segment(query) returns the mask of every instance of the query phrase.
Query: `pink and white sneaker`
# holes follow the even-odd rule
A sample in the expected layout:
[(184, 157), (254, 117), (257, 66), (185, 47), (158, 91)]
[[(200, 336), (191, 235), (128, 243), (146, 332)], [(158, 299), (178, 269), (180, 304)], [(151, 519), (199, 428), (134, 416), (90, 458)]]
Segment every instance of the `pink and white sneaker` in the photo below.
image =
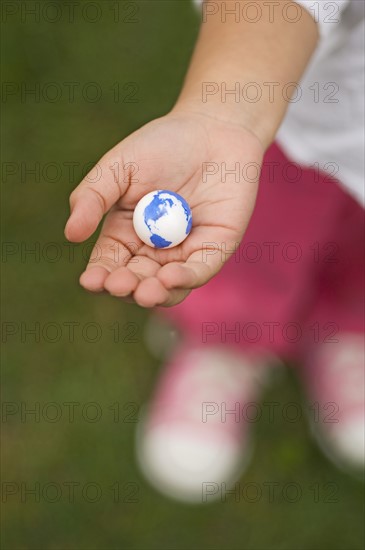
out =
[(140, 423), (137, 432), (137, 458), (143, 472), (152, 485), (167, 496), (186, 502), (206, 502), (219, 498), (221, 494), (217, 487), (230, 488), (237, 480), (248, 463), (252, 449), (249, 431), (250, 425), (244, 406), (258, 400), (267, 376), (267, 356), (244, 357), (226, 347), (190, 347), (186, 344), (180, 346), (164, 369), (148, 411)]
[(309, 398), (315, 404), (311, 409), (317, 412), (311, 419), (312, 430), (322, 450), (339, 468), (346, 470), (363, 471), (365, 460), (365, 396), (364, 373), (365, 368), (364, 355), (364, 336), (360, 334), (347, 334), (343, 333), (338, 336), (338, 342), (334, 343), (321, 344), (317, 349), (313, 350), (303, 370), (303, 377), (306, 385)]

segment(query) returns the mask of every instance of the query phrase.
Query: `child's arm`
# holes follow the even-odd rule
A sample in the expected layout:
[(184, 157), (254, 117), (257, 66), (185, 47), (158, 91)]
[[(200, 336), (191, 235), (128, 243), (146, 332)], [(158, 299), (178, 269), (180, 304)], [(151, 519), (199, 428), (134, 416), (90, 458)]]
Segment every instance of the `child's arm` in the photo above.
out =
[[(238, 24), (231, 15), (223, 23), (219, 13), (210, 17), (203, 24), (195, 53), (181, 96), (171, 113), (146, 125), (110, 150), (70, 196), (71, 212), (65, 231), (67, 239), (79, 243), (92, 235), (104, 215), (108, 212), (90, 262), (80, 280), (83, 287), (95, 292), (106, 290), (115, 296), (132, 298), (141, 306), (172, 305), (184, 299), (192, 289), (204, 284), (219, 271), (241, 240), (253, 210), (259, 178), (244, 170), (248, 166), (260, 166), (265, 149), (273, 139), (283, 117), (288, 102), (282, 94), (283, 88), (289, 93), (288, 83), (298, 81), (316, 45), (317, 31), (315, 21), (303, 10), (298, 23), (288, 23), (278, 7), (271, 23), (266, 9), (258, 23), (249, 23), (243, 19)], [(190, 204), (193, 214), (193, 231), (182, 244), (172, 249), (159, 250), (143, 245), (135, 234), (132, 224), (133, 209), (140, 198), (150, 191), (163, 188), (179, 192)], [(248, 82), (255, 82), (262, 91), (262, 97), (255, 103), (228, 94), (224, 103), (220, 92), (224, 81), (228, 90), (233, 88), (237, 81), (240, 91)], [(230, 169), (240, 165), (239, 176), (223, 177), (219, 168), (223, 162)], [(215, 83), (207, 90), (220, 90), (203, 101), (202, 92), (207, 82)], [(214, 2), (222, 8), (223, 3), (228, 10), (237, 2)], [(254, 87), (246, 93), (256, 93)], [(114, 168), (119, 165), (119, 177)]]
[[(285, 114), (291, 94), (296, 94), (295, 87), (289, 83), (298, 83), (316, 46), (318, 35), (317, 26), (310, 14), (294, 2), (292, 8), (287, 0), (279, 2), (228, 1), (208, 2), (203, 8), (203, 21), (200, 34), (184, 86), (176, 107), (179, 110), (195, 111), (244, 126), (258, 137), (265, 148), (272, 142)], [(249, 82), (253, 85), (245, 87)]]

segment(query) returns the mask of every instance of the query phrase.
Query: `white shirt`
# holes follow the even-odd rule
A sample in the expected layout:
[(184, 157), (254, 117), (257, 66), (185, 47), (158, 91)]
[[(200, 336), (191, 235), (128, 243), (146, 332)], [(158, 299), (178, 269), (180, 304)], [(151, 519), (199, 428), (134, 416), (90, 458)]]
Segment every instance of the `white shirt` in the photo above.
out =
[[(292, 161), (327, 172), (336, 178), (360, 203), (364, 204), (364, 73), (364, 63), (365, 5), (364, 0), (296, 0), (296, 3), (307, 9), (318, 23), (320, 36), (319, 44), (290, 103), (286, 116), (277, 135), (277, 140)], [(289, 18), (295, 18), (295, 14), (288, 12)]]

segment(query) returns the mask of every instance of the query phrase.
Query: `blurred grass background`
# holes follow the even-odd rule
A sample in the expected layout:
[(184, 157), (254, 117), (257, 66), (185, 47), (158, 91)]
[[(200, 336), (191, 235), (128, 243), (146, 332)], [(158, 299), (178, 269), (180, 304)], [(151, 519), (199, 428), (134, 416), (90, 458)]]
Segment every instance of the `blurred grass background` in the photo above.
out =
[[(319, 452), (310, 438), (305, 420), (290, 424), (277, 417), (271, 424), (265, 414), (256, 426), (257, 442), (254, 458), (240, 484), (279, 482), (279, 492), (271, 503), (266, 490), (257, 502), (249, 502), (249, 498), (229, 496), (226, 502), (191, 507), (166, 500), (146, 484), (136, 466), (134, 455), (134, 436), (139, 408), (148, 398), (161, 364), (150, 356), (143, 342), (143, 330), (149, 313), (106, 296), (90, 296), (78, 286), (77, 279), (85, 263), (88, 248), (82, 245), (68, 247), (62, 232), (68, 212), (68, 196), (87, 168), (112, 146), (146, 122), (167, 112), (175, 102), (200, 24), (189, 0), (118, 2), (76, 2), (73, 18), (65, 2), (8, 2), (2, 17), (2, 76), (3, 86), (2, 121), (3, 333), (2, 387), (5, 410), (14, 414), (3, 415), (2, 483), (13, 482), (14, 495), (3, 494), (1, 539), (3, 549), (88, 549), (222, 549), (353, 550), (363, 548), (363, 485), (335, 469)], [(292, 373), (283, 376), (265, 397), (265, 401), (304, 402)], [(282, 497), (282, 487), (291, 482), (299, 484), (303, 495), (295, 504)], [(103, 491), (100, 498), (92, 504), (93, 490), (83, 497), (81, 489), (92, 481)], [(33, 415), (21, 416), (21, 407), (34, 408), (38, 401), (41, 413), (39, 423)], [(22, 487), (29, 489), (40, 483), (40, 501), (30, 494), (22, 499)], [(84, 405), (96, 401), (102, 414), (97, 422), (86, 421), (81, 412), (93, 419), (96, 409)], [(37, 18), (28, 11), (37, 4), (50, 6)], [(75, 402), (75, 420), (70, 423), (66, 403)], [(59, 501), (53, 485), (45, 495), (41, 495), (48, 482), (63, 490)], [(76, 482), (74, 502), (70, 502), (68, 482)], [(40, 92), (25, 95), (25, 85)], [(337, 487), (334, 502), (329, 502), (333, 487)], [(39, 338), (26, 331), (39, 328)], [(74, 326), (74, 339), (69, 337), (70, 323)], [(74, 83), (74, 98), (69, 95), (70, 83)], [(96, 91), (101, 92), (99, 100), (91, 101)], [(62, 415), (51, 423), (58, 409)], [(46, 403), (57, 403), (42, 411)]]

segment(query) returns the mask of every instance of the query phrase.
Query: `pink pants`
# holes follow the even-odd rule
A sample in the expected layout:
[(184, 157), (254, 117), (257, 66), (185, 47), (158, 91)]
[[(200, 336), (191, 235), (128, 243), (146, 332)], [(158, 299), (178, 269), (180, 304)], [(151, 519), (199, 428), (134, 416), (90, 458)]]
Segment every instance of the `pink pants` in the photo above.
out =
[(363, 209), (333, 179), (317, 170), (304, 168), (290, 162), (277, 145), (273, 145), (265, 156), (255, 210), (245, 235), (237, 251), (224, 266), (220, 273), (204, 286), (193, 291), (183, 303), (163, 312), (195, 345), (228, 345), (244, 350), (256, 348), (264, 348), (287, 359), (299, 359), (310, 345), (337, 340), (342, 331), (364, 331), (364, 297), (363, 293), (364, 267), (364, 224)]

